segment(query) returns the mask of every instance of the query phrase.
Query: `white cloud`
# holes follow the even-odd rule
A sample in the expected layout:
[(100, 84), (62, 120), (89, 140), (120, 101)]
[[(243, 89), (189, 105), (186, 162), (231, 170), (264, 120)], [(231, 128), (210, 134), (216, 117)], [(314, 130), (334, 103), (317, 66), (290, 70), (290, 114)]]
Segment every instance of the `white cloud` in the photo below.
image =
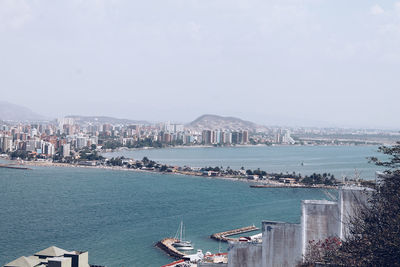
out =
[(400, 13), (400, 2), (397, 2), (394, 4), (395, 10), (399, 15)]
[(370, 9), (370, 13), (373, 15), (379, 15), (384, 13), (385, 12), (383, 8), (379, 5), (377, 4), (373, 6)]
[(16, 29), (21, 27), (32, 18), (32, 11), (27, 1), (23, 0), (0, 0), (0, 30), (9, 29)]

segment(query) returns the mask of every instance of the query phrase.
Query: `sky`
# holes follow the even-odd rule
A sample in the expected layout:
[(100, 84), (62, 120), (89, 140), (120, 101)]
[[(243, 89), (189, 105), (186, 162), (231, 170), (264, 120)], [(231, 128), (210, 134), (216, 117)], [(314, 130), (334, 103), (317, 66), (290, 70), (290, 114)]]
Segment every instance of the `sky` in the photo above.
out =
[(400, 1), (338, 0), (152, 0), (141, 1), (130, 0), (0, 0), (0, 99), (28, 107), (41, 114), (57, 117), (70, 114), (115, 116), (122, 118), (164, 121), (188, 122), (205, 113), (234, 116), (268, 125), (360, 127), (377, 128), (399, 128), (400, 70)]

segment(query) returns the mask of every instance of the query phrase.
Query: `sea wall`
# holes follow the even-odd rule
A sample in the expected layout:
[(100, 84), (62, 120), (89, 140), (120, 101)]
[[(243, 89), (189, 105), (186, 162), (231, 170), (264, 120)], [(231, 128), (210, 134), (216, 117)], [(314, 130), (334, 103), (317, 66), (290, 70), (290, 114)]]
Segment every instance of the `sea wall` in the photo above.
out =
[(295, 265), (302, 260), (302, 232), (301, 225), (281, 222), (264, 221), (262, 224), (262, 263), (261, 267), (270, 267), (274, 266), (279, 267), (290, 267)]
[(262, 244), (258, 243), (244, 242), (229, 242), (228, 253), (228, 267), (258, 267), (262, 266)]
[(203, 262), (199, 262), (201, 263), (197, 263), (197, 267), (228, 267), (228, 264), (226, 263), (213, 263)]

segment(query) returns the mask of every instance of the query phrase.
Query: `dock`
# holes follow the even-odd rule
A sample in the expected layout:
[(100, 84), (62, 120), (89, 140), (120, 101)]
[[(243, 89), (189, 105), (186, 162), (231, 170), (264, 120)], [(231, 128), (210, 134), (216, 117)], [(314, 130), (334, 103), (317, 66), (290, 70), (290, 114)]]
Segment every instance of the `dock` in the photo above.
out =
[(186, 255), (175, 248), (172, 244), (180, 240), (173, 238), (164, 238), (164, 239), (158, 242), (157, 242), (155, 246), (159, 248), (165, 252), (172, 257), (177, 259), (181, 259)]
[(4, 164), (0, 164), (0, 168), (7, 168), (12, 169), (27, 170), (31, 170), (30, 168), (17, 166), (13, 165)]
[(251, 185), (248, 187), (255, 188), (294, 188), (298, 189), (296, 188), (319, 189), (323, 188), (326, 189), (335, 189), (339, 188), (337, 186), (319, 185), (289, 185), (291, 184), (283, 185), (276, 185), (267, 184), (263, 185)]
[(228, 236), (250, 232), (255, 231), (260, 229), (253, 225), (251, 226), (249, 226), (231, 230), (223, 232), (217, 233), (211, 235), (210, 238), (213, 239), (220, 241), (226, 242), (231, 241), (239, 241), (239, 238), (231, 238)]

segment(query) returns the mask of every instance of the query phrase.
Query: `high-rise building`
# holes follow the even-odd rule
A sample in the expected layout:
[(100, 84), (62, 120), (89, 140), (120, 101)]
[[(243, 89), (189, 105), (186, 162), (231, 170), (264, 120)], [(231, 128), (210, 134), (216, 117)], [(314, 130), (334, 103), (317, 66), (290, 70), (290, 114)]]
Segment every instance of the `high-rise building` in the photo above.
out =
[(237, 144), (241, 143), (239, 141), (239, 133), (237, 132), (232, 132), (232, 144)]
[(1, 148), (2, 152), (5, 152), (12, 151), (13, 143), (12, 137), (7, 135), (4, 135), (1, 139)]
[(41, 149), (42, 153), (47, 155), (50, 156), (54, 155), (55, 149), (54, 150), (54, 145), (48, 142), (42, 142), (41, 147)]
[(67, 144), (63, 144), (61, 147), (61, 153), (62, 157), (69, 157), (70, 155), (70, 145), (69, 143)]
[(242, 142), (243, 144), (247, 144), (249, 141), (249, 135), (247, 130), (243, 130), (245, 131), (242, 131), (242, 137), (243, 135)]
[(212, 136), (212, 131), (208, 130), (203, 130), (202, 133), (202, 143), (205, 144), (211, 144), (212, 138), (211, 140)]
[(80, 149), (87, 146), (88, 140), (88, 138), (83, 136), (81, 137), (77, 137), (76, 140), (76, 146), (79, 150)]

